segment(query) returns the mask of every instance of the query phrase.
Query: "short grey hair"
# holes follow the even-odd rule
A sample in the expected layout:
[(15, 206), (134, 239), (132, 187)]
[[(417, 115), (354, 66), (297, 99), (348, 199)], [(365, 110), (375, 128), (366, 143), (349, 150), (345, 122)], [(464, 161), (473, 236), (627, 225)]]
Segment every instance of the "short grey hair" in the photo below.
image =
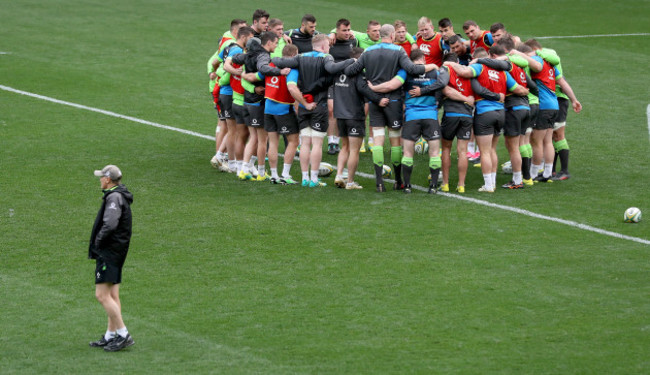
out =
[(385, 38), (389, 37), (395, 32), (395, 28), (393, 25), (389, 24), (385, 24), (383, 25), (382, 25), (379, 31), (380, 33), (380, 38)]

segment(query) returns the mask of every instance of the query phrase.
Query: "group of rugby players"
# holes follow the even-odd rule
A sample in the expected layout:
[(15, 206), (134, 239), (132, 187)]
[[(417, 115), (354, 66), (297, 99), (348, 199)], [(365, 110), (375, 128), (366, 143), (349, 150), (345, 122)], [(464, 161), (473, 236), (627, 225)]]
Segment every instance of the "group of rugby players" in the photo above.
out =
[[(395, 181), (393, 189), (410, 193), (415, 143), (422, 137), (428, 144), (430, 179), (428, 193), (449, 192), (449, 173), (453, 140), (457, 138), (458, 192), (464, 194), (468, 160), (479, 160), (484, 182), (478, 191), (495, 192), (498, 162), (496, 150), (500, 133), (504, 135), (512, 169), (512, 180), (501, 187), (520, 190), (526, 185), (568, 179), (569, 148), (563, 133), (569, 104), (579, 113), (581, 105), (563, 76), (559, 57), (552, 49), (543, 48), (534, 38), (525, 42), (507, 32), (503, 24), (497, 22), (488, 30), (481, 30), (473, 20), (462, 24), (467, 40), (455, 32), (449, 18), (439, 20), (437, 33), (430, 18), (420, 17), (416, 35), (409, 34), (403, 21), (382, 25), (376, 21), (369, 21), (366, 32), (352, 31), (349, 19), (340, 19), (331, 33), (317, 33), (315, 16), (306, 14), (299, 28), (285, 32), (283, 22), (262, 10), (255, 10), (251, 27), (244, 20), (234, 19), (229, 30), (220, 38), (218, 50), (207, 63), (211, 91), (220, 116), (216, 136), (216, 154), (210, 162), (222, 171), (234, 173), (241, 180), (269, 181), (274, 184), (296, 185), (289, 172), (298, 149), (303, 186), (313, 187), (326, 186), (318, 177), (324, 139), (328, 138), (328, 154), (338, 154), (335, 186), (351, 190), (362, 189), (354, 180), (360, 152), (365, 152), (366, 117), (369, 121), (368, 143), (374, 164), (377, 191), (384, 192), (384, 144), (387, 127)], [(282, 173), (278, 173), (278, 147), (281, 137), (285, 143)], [(438, 122), (438, 107), (444, 108), (442, 120)], [(266, 174), (265, 161), (267, 156), (271, 174)], [(556, 174), (554, 163), (561, 165)]]

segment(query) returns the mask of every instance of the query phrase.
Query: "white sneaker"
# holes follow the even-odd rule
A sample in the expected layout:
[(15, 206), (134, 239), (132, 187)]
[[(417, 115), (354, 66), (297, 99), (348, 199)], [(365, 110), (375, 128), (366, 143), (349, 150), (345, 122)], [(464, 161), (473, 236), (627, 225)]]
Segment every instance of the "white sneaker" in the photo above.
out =
[(359, 190), (363, 189), (363, 186), (360, 185), (356, 182), (350, 182), (352, 183), (347, 183), (345, 187), (346, 190)]
[(220, 164), (216, 154), (211, 158), (210, 163), (211, 164), (213, 168), (218, 168)]
[(485, 186), (483, 186), (477, 190), (480, 192), (485, 192), (494, 193), (494, 188), (489, 188), (484, 185)]

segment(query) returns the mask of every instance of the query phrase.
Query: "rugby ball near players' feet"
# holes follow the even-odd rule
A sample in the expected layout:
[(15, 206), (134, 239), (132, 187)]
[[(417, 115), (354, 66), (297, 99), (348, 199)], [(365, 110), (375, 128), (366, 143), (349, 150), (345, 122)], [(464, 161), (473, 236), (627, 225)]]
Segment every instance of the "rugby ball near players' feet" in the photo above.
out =
[(335, 168), (330, 164), (325, 162), (321, 162), (319, 166), (319, 170), (318, 175), (320, 177), (327, 177), (331, 175), (334, 172)]
[(636, 207), (630, 207), (625, 211), (624, 216), (624, 222), (627, 223), (636, 223), (640, 222), (642, 217), (642, 213), (640, 209)]
[(415, 153), (419, 155), (426, 154), (428, 151), (428, 142), (421, 137), (416, 141), (414, 145), (414, 149)]
[(383, 171), (382, 176), (385, 178), (390, 178), (393, 176), (393, 172), (391, 167), (387, 165), (383, 165)]

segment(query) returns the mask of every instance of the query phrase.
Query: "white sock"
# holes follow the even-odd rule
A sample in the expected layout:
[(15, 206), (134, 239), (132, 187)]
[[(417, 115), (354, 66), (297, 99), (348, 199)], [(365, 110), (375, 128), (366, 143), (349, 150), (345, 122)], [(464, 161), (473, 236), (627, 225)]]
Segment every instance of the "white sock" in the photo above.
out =
[(336, 136), (333, 136), (334, 142), (334, 143), (339, 144), (340, 142), (340, 137)]
[(122, 327), (124, 328), (117, 329), (116, 333), (120, 336), (122, 337), (126, 337), (128, 335), (128, 331), (126, 327)]
[(369, 144), (373, 144), (374, 146), (373, 137), (368, 137), (368, 142)]
[(488, 189), (492, 189), (492, 177), (491, 173), (487, 174), (483, 174), (484, 182), (484, 186)]
[(335, 140), (335, 136), (329, 136), (327, 137), (328, 139), (328, 143), (331, 144), (336, 143)]
[(236, 161), (237, 174), (239, 174), (242, 170), (243, 161), (239, 160)]
[(257, 160), (258, 160), (257, 156), (252, 155), (250, 161), (251, 165), (254, 165)]
[(279, 178), (277, 170), (277, 168), (270, 168), (271, 172), (271, 177), (277, 179)]
[(476, 146), (475, 142), (469, 142), (468, 145), (468, 152), (473, 153), (475, 152), (475, 146)]
[(116, 333), (117, 332), (107, 330), (104, 336), (104, 339), (107, 341), (115, 337)]
[(495, 187), (496, 187), (496, 171), (495, 173), (491, 173), (492, 182), (492, 186)]
[(541, 167), (541, 165), (537, 165), (533, 164), (531, 166), (530, 172), (531, 178), (534, 178), (538, 176), (539, 171)]
[(311, 181), (316, 182), (318, 182), (318, 169), (316, 170), (311, 170)]
[(258, 165), (258, 172), (259, 176), (265, 176), (266, 172), (265, 174), (265, 165)]
[(544, 166), (543, 176), (544, 178), (548, 178), (552, 176), (552, 163), (546, 163)]
[(305, 180), (309, 180), (309, 171), (302, 171), (302, 179)]
[(518, 185), (522, 183), (522, 172), (513, 172), (513, 180), (516, 185)]
[(290, 177), (290, 172), (291, 164), (286, 164), (286, 162), (283, 166), (282, 177), (286, 178)]
[(226, 159), (226, 154), (223, 153), (219, 151), (219, 152), (216, 153), (217, 159), (223, 160)]
[(250, 164), (245, 162), (242, 162), (242, 165), (241, 170), (244, 174), (249, 173), (249, 168)]

